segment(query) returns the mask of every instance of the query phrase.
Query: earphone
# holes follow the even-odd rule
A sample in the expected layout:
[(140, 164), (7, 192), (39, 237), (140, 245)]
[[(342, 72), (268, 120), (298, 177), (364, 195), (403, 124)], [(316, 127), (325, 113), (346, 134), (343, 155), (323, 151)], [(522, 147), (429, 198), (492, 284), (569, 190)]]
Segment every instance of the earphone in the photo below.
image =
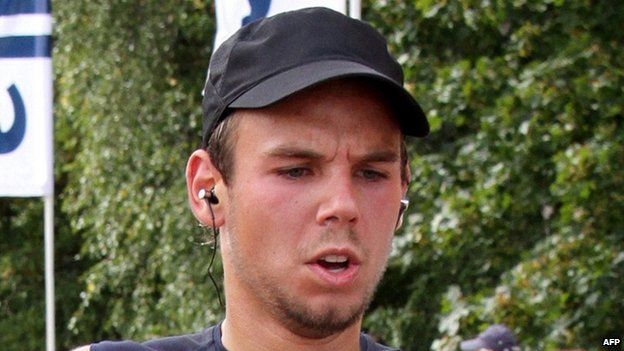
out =
[[(218, 204), (219, 200), (214, 191), (213, 187), (208, 193), (205, 189), (200, 189), (198, 193), (198, 198), (206, 200), (208, 204), (212, 215), (212, 209), (211, 204)], [(409, 205), (409, 200), (405, 197), (400, 200), (400, 207), (395, 229), (397, 229), (401, 227), (403, 220), (403, 216)], [(214, 222), (214, 217), (213, 220)]]
[(399, 213), (395, 229), (396, 230), (401, 227), (403, 220), (403, 216), (405, 212), (409, 205), (409, 200), (405, 197), (400, 200), (400, 206)]
[[(219, 200), (215, 193), (214, 188), (214, 186), (208, 193), (205, 188), (200, 189), (198, 193), (198, 198), (201, 199), (206, 199), (209, 205), (210, 204), (218, 204)], [(208, 196), (205, 195), (208, 194)]]
[(216, 195), (213, 187), (208, 192), (203, 188), (198, 191), (198, 199), (204, 199), (209, 209), (212, 221), (213, 240), (213, 244), (212, 253), (208, 268), (208, 274), (216, 290), (220, 306), (223, 308), (223, 303), (221, 297), (220, 291), (218, 286), (212, 275), (211, 270), (214, 260), (217, 248), (217, 238), (219, 234), (219, 229), (215, 225), (215, 216), (211, 205), (215, 205), (219, 203), (219, 199)]
[[(211, 269), (216, 251), (216, 236), (218, 236), (218, 229), (214, 226), (215, 218), (212, 206), (218, 204), (220, 199), (215, 195), (214, 187), (209, 190), (211, 191), (206, 191), (206, 189), (200, 189), (198, 193), (198, 198), (205, 200), (209, 208), (212, 219), (213, 230), (214, 238), (214, 245), (211, 259), (209, 264), (208, 273), (211, 280), (216, 288), (219, 302), (223, 308), (223, 305), (220, 294), (219, 289), (211, 273)], [(396, 225), (395, 230), (401, 227), (403, 220), (403, 216), (405, 212), (409, 205), (409, 200), (405, 197), (400, 200), (400, 207)]]

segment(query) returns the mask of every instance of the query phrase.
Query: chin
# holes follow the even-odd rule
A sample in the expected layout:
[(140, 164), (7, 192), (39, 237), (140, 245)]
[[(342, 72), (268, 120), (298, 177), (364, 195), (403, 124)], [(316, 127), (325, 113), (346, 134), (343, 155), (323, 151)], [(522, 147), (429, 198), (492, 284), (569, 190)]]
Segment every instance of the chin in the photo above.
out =
[(339, 333), (360, 322), (371, 299), (366, 296), (359, 296), (358, 298), (348, 297), (339, 297), (328, 294), (327, 296), (312, 298), (303, 301), (300, 299), (284, 299), (283, 296), (276, 300), (278, 312), (282, 317), (284, 324), (294, 333), (303, 337), (317, 339), (324, 338)]
[(345, 330), (359, 322), (363, 316), (364, 306), (357, 306), (348, 308), (344, 306), (338, 307), (327, 307), (315, 312), (310, 311), (306, 312), (299, 310), (288, 310), (288, 316), (289, 324), (292, 331), (301, 336), (308, 338), (320, 339), (337, 334)]

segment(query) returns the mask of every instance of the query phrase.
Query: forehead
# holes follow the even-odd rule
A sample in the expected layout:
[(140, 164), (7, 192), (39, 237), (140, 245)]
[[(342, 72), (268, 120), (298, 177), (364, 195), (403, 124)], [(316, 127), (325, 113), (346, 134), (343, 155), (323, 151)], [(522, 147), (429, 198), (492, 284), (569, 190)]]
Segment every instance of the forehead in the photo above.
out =
[(236, 144), (251, 142), (277, 143), (281, 141), (289, 141), (304, 145), (333, 140), (340, 143), (348, 143), (351, 148), (399, 147), (402, 135), (398, 124), (393, 116), (392, 107), (381, 91), (372, 84), (362, 79), (344, 79), (324, 83), (301, 92), (268, 107), (257, 109), (242, 109), (235, 112), (238, 128)]

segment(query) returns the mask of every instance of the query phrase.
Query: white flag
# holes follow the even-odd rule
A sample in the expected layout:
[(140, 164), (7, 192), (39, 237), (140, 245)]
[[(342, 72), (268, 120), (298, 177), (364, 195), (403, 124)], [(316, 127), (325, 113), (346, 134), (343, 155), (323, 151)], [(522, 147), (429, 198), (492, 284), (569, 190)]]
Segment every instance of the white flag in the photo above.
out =
[(52, 75), (51, 50), (51, 40), (52, 20), (49, 0), (0, 0), (0, 196), (42, 196), (51, 195), (53, 188)]
[(241, 26), (259, 18), (271, 16), (279, 13), (303, 8), (320, 6), (329, 8), (342, 13), (346, 15), (346, 0), (216, 0), (215, 4), (217, 21), (217, 30), (214, 48), (216, 49), (224, 41), (237, 31)]

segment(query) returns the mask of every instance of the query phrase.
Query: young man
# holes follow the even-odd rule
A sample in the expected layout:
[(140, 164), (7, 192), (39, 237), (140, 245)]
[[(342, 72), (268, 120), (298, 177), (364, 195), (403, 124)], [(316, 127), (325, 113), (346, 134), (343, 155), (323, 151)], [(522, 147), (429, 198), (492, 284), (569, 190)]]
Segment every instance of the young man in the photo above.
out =
[(224, 322), (196, 334), (154, 340), (141, 344), (130, 342), (106, 342), (90, 345), (92, 351), (109, 350), (388, 350), (361, 332), (362, 318), (386, 267), (394, 231), (400, 224), (410, 174), (403, 139), (404, 135), (425, 136), (429, 129), (424, 113), (403, 86), (402, 68), (388, 53), (385, 40), (369, 25), (324, 8), (312, 8), (285, 13), (255, 22), (241, 29), (218, 49), (212, 57), (204, 92), (204, 148), (195, 151), (188, 160), (186, 175), (190, 207), (201, 224), (220, 228), (219, 240), (223, 262), (226, 309)]

